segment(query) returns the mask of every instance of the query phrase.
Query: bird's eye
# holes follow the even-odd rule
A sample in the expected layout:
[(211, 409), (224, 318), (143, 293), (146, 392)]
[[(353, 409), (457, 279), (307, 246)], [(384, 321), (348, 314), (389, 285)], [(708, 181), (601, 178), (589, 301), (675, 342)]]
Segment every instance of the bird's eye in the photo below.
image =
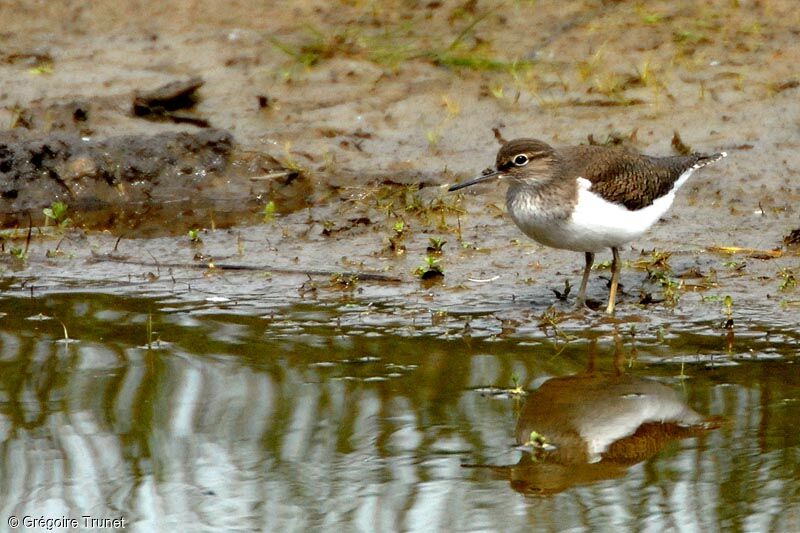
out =
[(524, 154), (520, 154), (516, 156), (515, 156), (513, 160), (513, 163), (517, 166), (522, 166), (526, 165), (529, 161), (529, 158)]

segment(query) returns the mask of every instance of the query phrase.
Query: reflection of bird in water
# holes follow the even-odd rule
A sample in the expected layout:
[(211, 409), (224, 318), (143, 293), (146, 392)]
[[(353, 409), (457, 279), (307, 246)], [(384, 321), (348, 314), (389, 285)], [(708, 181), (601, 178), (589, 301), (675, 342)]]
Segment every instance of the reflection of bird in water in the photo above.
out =
[(652, 457), (671, 441), (695, 436), (718, 426), (689, 407), (675, 390), (668, 386), (653, 380), (620, 373), (594, 372), (594, 350), (590, 347), (589, 367), (585, 373), (549, 379), (527, 397), (516, 425), (516, 440), (525, 452), (518, 464), (492, 468), (496, 472), (508, 479), (515, 490), (529, 494), (547, 494), (560, 492), (572, 487), (623, 476), (631, 466)]
[(589, 373), (550, 379), (528, 397), (517, 423), (516, 441), (530, 450), (512, 470), (510, 480), (514, 488), (522, 492), (541, 493), (558, 492), (573, 486), (622, 476), (629, 467), (654, 455), (670, 441), (696, 435), (711, 427), (700, 414), (688, 407), (672, 388), (653, 380), (627, 375), (603, 373)]

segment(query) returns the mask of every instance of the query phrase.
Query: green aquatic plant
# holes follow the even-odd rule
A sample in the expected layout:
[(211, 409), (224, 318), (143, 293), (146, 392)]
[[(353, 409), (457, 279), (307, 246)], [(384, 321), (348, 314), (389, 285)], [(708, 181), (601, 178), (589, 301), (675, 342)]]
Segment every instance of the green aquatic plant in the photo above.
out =
[(507, 391), (511, 396), (521, 396), (525, 394), (525, 392), (521, 385), (521, 378), (518, 372), (514, 372), (511, 377), (513, 387)]
[(407, 229), (405, 222), (401, 220), (397, 220), (392, 227), (393, 234), (389, 236), (388, 241), (389, 250), (399, 255), (404, 253), (406, 249), (405, 245), (403, 243)]
[(37, 66), (36, 66), (29, 69), (28, 72), (33, 75), (48, 75), (53, 73), (53, 68), (52, 64), (42, 64)]
[(779, 276), (781, 277), (782, 281), (778, 289), (783, 292), (790, 291), (796, 288), (797, 284), (797, 280), (792, 269), (788, 268), (782, 268), (779, 272)]
[(270, 201), (266, 203), (262, 211), (262, 221), (265, 223), (271, 222), (274, 220), (276, 211), (276, 206), (274, 201), (270, 200)]
[(20, 260), (23, 261), (27, 260), (28, 256), (28, 252), (24, 248), (18, 247), (12, 247), (10, 250), (10, 254)]
[(321, 221), (322, 227), (323, 225), (322, 235), (328, 236), (332, 234), (336, 228), (336, 222), (332, 220), (327, 219)]
[(658, 269), (668, 271), (672, 271), (669, 262), (672, 253), (667, 251), (660, 251), (653, 249), (647, 257), (643, 252), (642, 254), (642, 258), (634, 262), (634, 264), (637, 268), (641, 268), (646, 270), (653, 269)]
[(553, 447), (545, 436), (534, 430), (532, 430), (530, 434), (529, 439), (523, 445), (536, 449), (548, 449)]
[(649, 255), (634, 262), (634, 266), (645, 269), (647, 273), (647, 279), (656, 282), (661, 286), (665, 302), (669, 305), (676, 305), (684, 285), (683, 281), (672, 276), (672, 269), (669, 261), (672, 252), (652, 250)]
[(592, 270), (609, 270), (611, 269), (612, 261), (609, 259), (597, 262), (592, 266)]
[(414, 274), (422, 280), (426, 280), (444, 277), (444, 271), (442, 267), (439, 263), (439, 259), (432, 255), (427, 255), (424, 260), (426, 262), (415, 270)]
[(45, 217), (45, 225), (48, 226), (52, 220), (52, 222), (62, 228), (68, 227), (71, 223), (71, 219), (66, 216), (68, 205), (63, 202), (58, 201), (53, 203), (48, 207), (43, 209), (42, 211)]
[(430, 237), (429, 240), (429, 244), (426, 250), (431, 254), (442, 254), (444, 245), (448, 242), (442, 239), (444, 238)]
[(730, 295), (726, 295), (723, 300), (723, 303), (726, 316), (729, 319), (731, 319), (733, 314), (733, 299)]
[(734, 270), (740, 271), (746, 267), (746, 263), (742, 261), (739, 261), (732, 259), (723, 262), (723, 265), (727, 268)]
[(668, 304), (673, 306), (676, 305), (680, 297), (684, 282), (671, 276), (668, 271), (662, 270), (654, 270), (648, 272), (648, 279), (654, 280), (660, 284), (664, 298), (664, 301)]

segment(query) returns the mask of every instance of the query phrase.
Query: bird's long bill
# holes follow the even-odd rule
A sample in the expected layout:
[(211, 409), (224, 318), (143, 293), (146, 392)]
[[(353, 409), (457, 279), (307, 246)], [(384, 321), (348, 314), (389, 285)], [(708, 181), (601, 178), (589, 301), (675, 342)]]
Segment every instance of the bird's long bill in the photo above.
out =
[(490, 172), (469, 180), (459, 183), (453, 185), (448, 188), (448, 192), (456, 191), (482, 182), (502, 176), (502, 172), (495, 170)]

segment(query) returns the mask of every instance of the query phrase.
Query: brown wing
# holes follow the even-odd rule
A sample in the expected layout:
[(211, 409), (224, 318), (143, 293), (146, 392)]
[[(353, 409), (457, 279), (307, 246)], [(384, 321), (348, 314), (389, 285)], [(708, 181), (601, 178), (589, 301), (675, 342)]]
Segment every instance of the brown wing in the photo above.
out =
[(649, 206), (658, 198), (668, 193), (674, 186), (676, 181), (688, 170), (704, 166), (721, 158), (722, 154), (705, 155), (695, 154), (685, 156), (653, 157), (626, 150), (595, 146), (580, 146), (569, 149), (577, 152), (565, 160), (574, 162), (566, 165), (565, 170), (569, 176), (582, 177), (590, 181), (592, 185), (590, 190), (607, 200), (624, 206), (630, 210), (637, 210)]

